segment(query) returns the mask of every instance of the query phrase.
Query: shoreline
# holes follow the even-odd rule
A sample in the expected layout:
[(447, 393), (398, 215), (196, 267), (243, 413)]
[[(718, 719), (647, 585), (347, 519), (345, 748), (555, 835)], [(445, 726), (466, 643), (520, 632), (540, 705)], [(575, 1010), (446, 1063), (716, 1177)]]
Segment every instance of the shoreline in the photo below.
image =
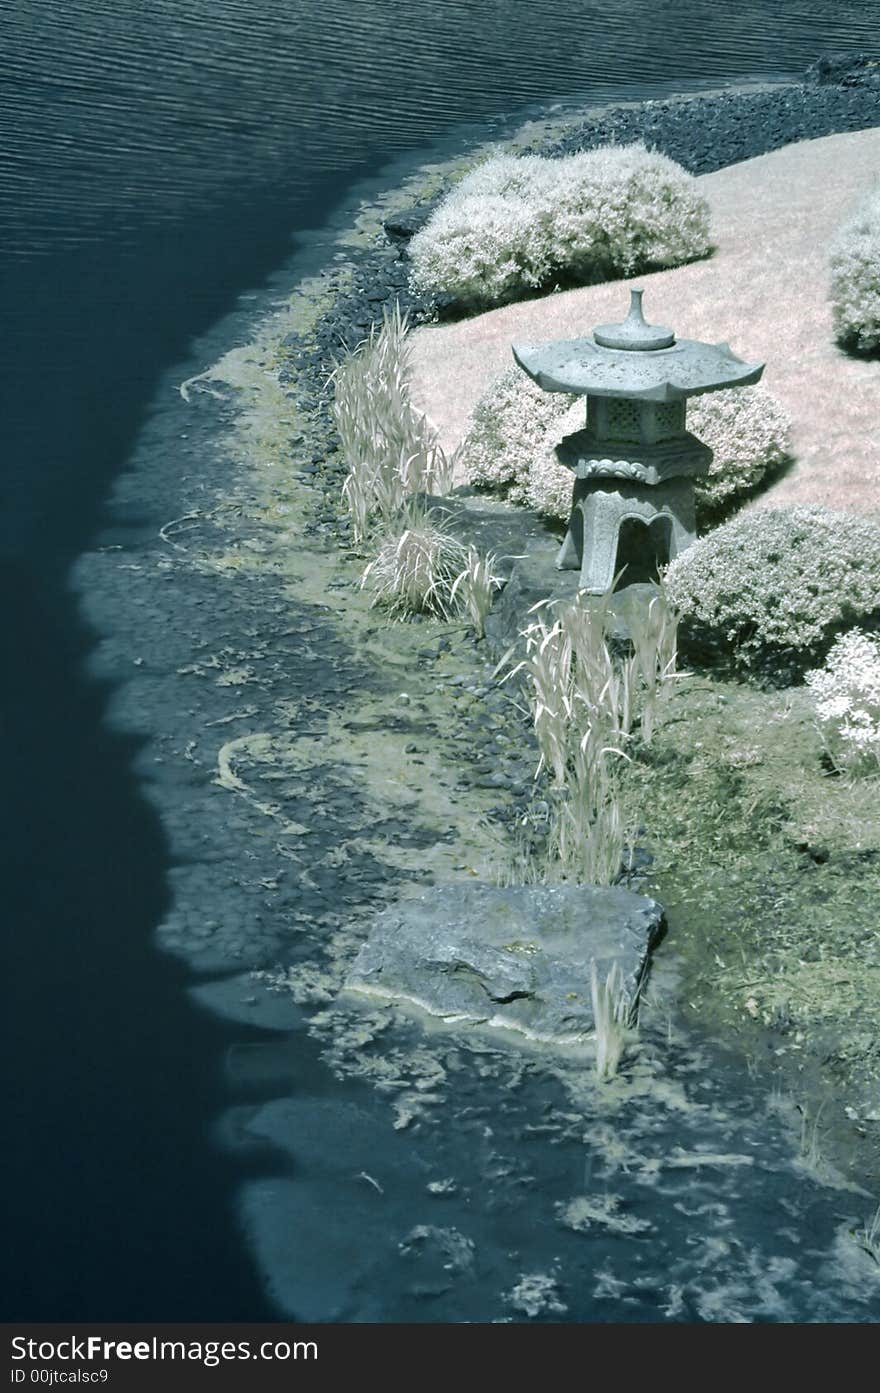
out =
[[(160, 941), (201, 977), (198, 1000), (250, 1025), (293, 1030), (313, 1065), (318, 1056), (343, 1078), (364, 1080), (393, 1099), (400, 1130), (423, 1127), (441, 1106), (442, 1080), (430, 1048), (382, 1011), (334, 1019), (331, 989), (372, 912), (394, 894), (417, 893), (424, 876), (463, 878), (494, 855), (493, 815), (528, 807), (532, 758), (510, 731), (506, 701), (488, 685), (479, 653), (450, 626), (431, 621), (389, 629), (367, 606), (334, 504), (345, 467), (336, 457), (323, 378), (331, 346), (358, 340), (400, 283), (399, 243), (370, 244), (390, 206), (382, 195), (335, 243), (344, 259), (293, 292), (289, 317), (260, 311), (254, 339), (190, 380), (189, 405), (175, 405), (163, 447), (185, 432), (189, 454), (184, 482), (172, 458), (164, 465), (169, 518), (161, 543), (142, 546), (132, 585), (139, 625), (159, 598), (150, 629), (131, 635), (131, 598), (105, 602), (120, 577), (118, 555), (94, 552), (78, 569), (93, 622), (116, 633), (103, 654), (102, 673), (119, 678), (119, 662), (144, 662), (115, 713), (139, 732), (158, 699), (162, 704), (162, 756), (172, 767), (167, 785), (151, 785), (165, 824), (172, 812), (175, 904)], [(704, 93), (654, 103), (602, 106), (600, 126), (619, 131), (668, 119), (681, 138), (681, 107)], [(463, 777), (456, 736), (463, 718), (470, 722), (468, 760), (507, 734), (506, 783)], [(263, 992), (246, 975), (253, 968), (275, 975), (285, 961), (291, 995)], [(412, 803), (387, 786), (387, 770), (396, 758), (417, 795)], [(307, 1296), (288, 1271), (281, 1306), (301, 1311)], [(176, 596), (186, 620), (168, 653), (167, 619), (177, 614)], [(434, 166), (420, 184), (426, 198), (448, 177)], [(427, 815), (449, 840), (412, 836)], [(828, 90), (785, 84), (771, 88), (785, 107), (785, 94)], [(405, 205), (419, 177), (416, 173), (389, 200)], [(402, 1028), (404, 1041), (384, 1050), (382, 1037)], [(137, 475), (123, 484), (123, 494), (138, 497)], [(497, 1082), (511, 1066), (492, 1057)], [(448, 163), (451, 172), (474, 157), (470, 152)], [(724, 90), (720, 110), (739, 100)], [(745, 104), (767, 99), (749, 89)], [(375, 833), (385, 798), (385, 827)]]

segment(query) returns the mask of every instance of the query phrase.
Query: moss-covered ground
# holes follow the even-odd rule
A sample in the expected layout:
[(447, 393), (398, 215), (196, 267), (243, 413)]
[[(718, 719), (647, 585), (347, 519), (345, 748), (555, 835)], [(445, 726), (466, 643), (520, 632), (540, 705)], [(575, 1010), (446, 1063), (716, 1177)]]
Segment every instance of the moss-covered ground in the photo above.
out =
[(807, 688), (768, 691), (702, 674), (682, 675), (670, 686), (655, 739), (627, 770), (629, 813), (643, 824), (653, 858), (645, 887), (665, 905), (670, 929), (662, 950), (678, 963), (680, 1009), (718, 1039), (735, 1040), (749, 1066), (776, 1072), (840, 1160), (849, 1151), (849, 1165), (877, 1175), (880, 1164), (880, 788), (876, 780), (850, 781), (828, 771)]

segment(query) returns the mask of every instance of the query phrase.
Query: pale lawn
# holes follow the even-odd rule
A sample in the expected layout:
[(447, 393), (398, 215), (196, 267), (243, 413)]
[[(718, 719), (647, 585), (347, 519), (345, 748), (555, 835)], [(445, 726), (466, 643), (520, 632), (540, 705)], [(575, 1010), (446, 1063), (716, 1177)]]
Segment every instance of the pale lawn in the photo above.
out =
[[(859, 513), (880, 512), (880, 434), (876, 429), (880, 382), (880, 360), (858, 361), (835, 346), (829, 290), (828, 248), (839, 225), (875, 181), (880, 164), (880, 127), (796, 144), (698, 179), (710, 203), (716, 251), (707, 260), (637, 278), (644, 287), (647, 320), (671, 326), (679, 336), (714, 342), (725, 339), (743, 359), (767, 361), (763, 381), (786, 407), (794, 420), (792, 450), (798, 463), (756, 506), (811, 502)], [(491, 379), (511, 363), (511, 343), (571, 338), (589, 333), (595, 324), (621, 318), (629, 304), (628, 283), (617, 281), (524, 301), (455, 324), (421, 327), (413, 336), (412, 400), (437, 428), (443, 448), (451, 453), (465, 435), (472, 409)]]

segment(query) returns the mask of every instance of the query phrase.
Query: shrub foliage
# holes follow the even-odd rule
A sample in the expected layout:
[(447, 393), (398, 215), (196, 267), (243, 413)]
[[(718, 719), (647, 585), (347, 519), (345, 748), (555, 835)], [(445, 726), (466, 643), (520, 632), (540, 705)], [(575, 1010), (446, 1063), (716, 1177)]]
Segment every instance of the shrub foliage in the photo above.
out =
[(676, 559), (666, 571), (668, 596), (682, 616), (685, 632), (740, 668), (778, 677), (800, 676), (805, 662), (823, 656), (836, 633), (866, 616), (880, 613), (880, 527), (864, 518), (834, 512), (820, 506), (798, 506), (742, 514), (707, 535)]
[(880, 638), (854, 628), (838, 637), (831, 649), (825, 667), (806, 673), (806, 684), (811, 688), (828, 755), (837, 770), (855, 775), (880, 773)]
[(412, 284), (421, 293), (452, 296), (465, 307), (476, 309), (498, 305), (559, 279), (590, 282), (676, 265), (706, 254), (710, 249), (709, 208), (693, 176), (668, 157), (639, 145), (611, 146), (550, 160), (535, 156), (494, 156), (476, 167), (457, 184), (410, 243)]
[(748, 387), (727, 389), (696, 397), (688, 403), (687, 427), (714, 451), (708, 476), (695, 480), (698, 514), (708, 520), (752, 491), (787, 461), (792, 421), (785, 407), (763, 384), (756, 384)]
[(880, 348), (880, 184), (860, 202), (853, 214), (839, 229), (831, 248), (831, 293), (834, 329), (840, 341), (856, 350), (871, 351)]

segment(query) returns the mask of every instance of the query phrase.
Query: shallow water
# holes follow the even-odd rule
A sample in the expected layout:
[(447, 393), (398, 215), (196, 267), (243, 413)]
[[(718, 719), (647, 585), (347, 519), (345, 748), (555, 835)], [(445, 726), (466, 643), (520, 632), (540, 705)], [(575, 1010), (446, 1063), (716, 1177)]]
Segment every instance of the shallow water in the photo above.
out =
[[(322, 254), (304, 229), (321, 227), (360, 182), (408, 153), (494, 126), (525, 106), (639, 97), (753, 77), (794, 76), (825, 47), (864, 48), (874, 6), (685, 6), (678, 17), (642, 1), (614, 8), (487, 4), (252, 5), (72, 3), (61, 12), (24, 0), (5, 15), (0, 227), (5, 450), (0, 538), (9, 663), (2, 691), (7, 789), (2, 846), (9, 1004), (4, 1020), (12, 1146), (4, 1151), (8, 1247), (6, 1315), (33, 1318), (254, 1318), (281, 1310), (265, 1292), (265, 1155), (220, 1147), (212, 1137), (231, 1095), (221, 1064), (226, 1048), (263, 1037), (191, 1004), (188, 967), (156, 951), (155, 936), (193, 865), (211, 883), (220, 823), (250, 853), (251, 824), (210, 808), (175, 736), (190, 716), (161, 685), (184, 659), (171, 604), (134, 703), (122, 731), (107, 717), (162, 608), (132, 570), (94, 578), (105, 589), (87, 624), (67, 581), (72, 560), (89, 545), (125, 546), (136, 568), (188, 466), (174, 384), (248, 331), (252, 301), (298, 241), (309, 248), (293, 276)], [(329, 1276), (312, 1287), (319, 1317), (344, 1302), (361, 1319), (376, 1295), (369, 1280), (362, 1300), (337, 1291), (343, 1251), (330, 1245)], [(456, 1296), (436, 1308), (446, 1320), (498, 1309), (498, 1292), (513, 1270), (497, 1260), (478, 1302)], [(303, 1040), (307, 1092), (320, 1098), (341, 1096)], [(111, 510), (104, 499), (137, 450), (139, 472)], [(246, 1207), (255, 1244), (244, 1242), (235, 1217), (249, 1173)], [(410, 1310), (401, 1283), (379, 1318)], [(197, 340), (238, 302), (239, 311), (212, 340)], [(596, 1318), (597, 1307), (569, 1302), (570, 1319)], [(216, 616), (215, 590), (188, 593)], [(181, 823), (202, 845), (180, 852)], [(89, 671), (99, 639), (110, 660)], [(259, 944), (258, 962), (272, 955), (271, 931)], [(397, 1228), (421, 1221), (403, 1205)], [(155, 779), (167, 779), (172, 795), (156, 798)]]

